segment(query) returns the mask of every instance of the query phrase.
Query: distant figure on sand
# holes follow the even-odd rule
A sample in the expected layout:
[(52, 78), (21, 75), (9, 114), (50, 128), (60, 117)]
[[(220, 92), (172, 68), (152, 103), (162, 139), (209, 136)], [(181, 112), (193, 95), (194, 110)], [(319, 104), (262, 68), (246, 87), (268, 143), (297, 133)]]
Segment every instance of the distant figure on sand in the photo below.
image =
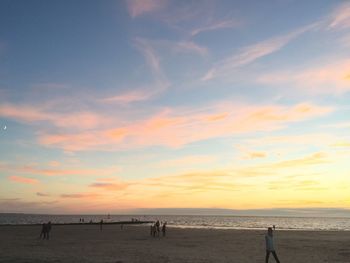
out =
[(160, 229), (160, 223), (158, 219), (155, 224), (157, 234), (159, 237)]
[(164, 238), (166, 235), (166, 228), (167, 222), (164, 222), (162, 226), (162, 232)]
[(275, 230), (275, 225), (273, 225), (273, 230)]
[(158, 236), (159, 238), (159, 232), (157, 232), (157, 229), (156, 224), (157, 223), (151, 225), (151, 236), (155, 237)]
[(100, 231), (102, 231), (103, 221), (101, 218), (100, 225)]
[(38, 238), (43, 239), (49, 239), (49, 234), (51, 230), (51, 223), (50, 221), (47, 223), (43, 223), (42, 225), (42, 229), (40, 235), (40, 237)]
[(271, 227), (269, 227), (266, 236), (265, 234), (266, 250), (266, 254), (265, 263), (267, 263), (269, 262), (269, 258), (271, 252), (277, 263), (281, 263), (280, 262), (277, 255), (275, 251), (273, 239), (273, 231)]
[(48, 224), (44, 223), (43, 222), (41, 232), (39, 238), (41, 239), (45, 239), (46, 237), (47, 229), (47, 225)]
[(47, 228), (46, 239), (49, 239), (49, 234), (51, 230), (51, 222), (50, 220), (47, 224)]

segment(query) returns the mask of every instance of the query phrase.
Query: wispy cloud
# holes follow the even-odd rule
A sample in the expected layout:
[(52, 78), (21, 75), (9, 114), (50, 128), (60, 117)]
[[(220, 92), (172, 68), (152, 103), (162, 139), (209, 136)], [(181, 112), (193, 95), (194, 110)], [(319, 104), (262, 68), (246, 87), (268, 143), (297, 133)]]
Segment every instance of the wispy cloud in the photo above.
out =
[(130, 16), (134, 18), (141, 15), (148, 13), (153, 13), (151, 12), (157, 11), (161, 9), (167, 4), (167, 0), (126, 0), (127, 5)]
[(311, 118), (324, 115), (332, 111), (331, 107), (322, 107), (311, 104), (305, 103), (289, 107), (276, 105), (260, 106), (243, 105), (237, 106), (230, 104), (225, 106), (217, 105), (208, 109), (198, 110), (194, 112), (190, 109), (178, 111), (178, 109), (161, 111), (145, 119), (133, 122), (114, 129), (101, 130), (94, 132), (68, 133), (58, 134), (53, 133), (40, 135), (39, 142), (44, 145), (62, 148), (68, 151), (75, 151), (93, 149), (117, 149), (134, 148), (161, 145), (169, 147), (179, 147), (193, 142), (207, 139), (246, 133), (257, 131), (269, 131), (283, 128), (290, 122), (300, 121)]
[(46, 193), (41, 192), (37, 192), (36, 195), (42, 197), (48, 197), (51, 195)]
[(245, 157), (246, 158), (250, 159), (265, 158), (267, 157), (267, 153), (263, 152), (248, 152)]
[(206, 25), (192, 30), (191, 32), (191, 36), (195, 36), (199, 34), (204, 32), (211, 31), (228, 28), (232, 28), (237, 27), (241, 25), (241, 22), (233, 19), (225, 19), (227, 20), (215, 21)]
[(137, 48), (141, 53), (144, 57), (151, 70), (154, 80), (155, 83), (151, 86), (153, 86), (154, 93), (162, 92), (170, 86), (170, 84), (164, 73), (163, 69), (162, 69), (159, 55), (157, 54), (155, 50), (152, 46), (151, 42), (146, 39), (140, 38), (136, 38), (134, 43)]
[(109, 121), (109, 118), (102, 116), (102, 115), (87, 111), (83, 112), (73, 112), (65, 113), (51, 112), (47, 109), (37, 106), (13, 104), (8, 103), (6, 104), (0, 105), (0, 116), (2, 117), (11, 119), (26, 123), (34, 123), (47, 122), (57, 127), (68, 128), (89, 129), (97, 127), (106, 123)]
[(18, 176), (10, 176), (7, 178), (11, 181), (20, 183), (29, 184), (38, 184), (39, 182), (39, 180), (33, 178)]
[(317, 27), (319, 25), (316, 23), (301, 28), (294, 31), (285, 35), (280, 36), (268, 39), (258, 43), (243, 48), (229, 57), (218, 62), (202, 77), (202, 81), (207, 81), (218, 77), (227, 75), (231, 73), (236, 69), (243, 66), (250, 64), (258, 59), (279, 51), (291, 41), (299, 36), (304, 33)]
[(181, 41), (174, 44), (174, 47), (177, 52), (182, 52), (187, 53), (189, 52), (198, 54), (202, 56), (203, 56), (207, 55), (209, 51), (208, 50), (207, 48), (199, 45), (192, 41)]
[(302, 70), (278, 71), (270, 73), (264, 74), (258, 78), (258, 82), (271, 85), (281, 86), (294, 89), (298, 88), (302, 91), (314, 94), (320, 94), (324, 93), (331, 94), (341, 94), (350, 91), (350, 60), (341, 60), (339, 61), (333, 61), (329, 63), (326, 63)]
[(196, 165), (205, 163), (209, 163), (214, 162), (217, 158), (218, 157), (207, 155), (190, 155), (192, 156), (187, 156), (179, 158), (161, 161), (157, 164), (157, 166), (162, 167), (187, 167), (191, 165)]
[(338, 6), (331, 16), (330, 18), (329, 27), (331, 29), (345, 29), (350, 28), (350, 3), (348, 2), (346, 2)]
[(144, 88), (146, 89), (141, 89), (128, 91), (119, 95), (114, 96), (110, 97), (107, 97), (101, 100), (103, 102), (112, 103), (116, 103), (124, 105), (129, 104), (134, 102), (138, 102), (147, 100), (151, 98), (155, 95), (155, 91), (148, 88)]
[(73, 194), (61, 194), (60, 197), (63, 198), (80, 199), (86, 199), (99, 197), (99, 195), (95, 193), (81, 193), (75, 194), (75, 193)]
[(89, 185), (89, 187), (96, 188), (94, 189), (99, 189), (105, 191), (105, 190), (112, 191), (120, 191), (125, 190), (133, 183), (129, 182), (124, 182), (120, 180), (116, 180), (115, 178), (111, 178), (109, 179), (100, 179), (96, 182)]
[[(17, 173), (29, 175), (50, 176), (68, 176), (72, 175), (79, 176), (115, 176), (120, 172), (121, 168), (117, 166), (111, 166), (104, 168), (97, 169), (97, 168), (84, 169), (80, 168), (68, 168), (63, 166), (59, 168), (55, 167), (56, 168), (48, 167), (50, 168), (40, 166), (35, 164), (21, 165), (11, 165), (5, 163), (1, 168), (8, 173)], [(14, 177), (10, 179), (14, 180), (17, 179), (19, 180), (23, 177)], [(35, 180), (37, 179), (32, 179)]]

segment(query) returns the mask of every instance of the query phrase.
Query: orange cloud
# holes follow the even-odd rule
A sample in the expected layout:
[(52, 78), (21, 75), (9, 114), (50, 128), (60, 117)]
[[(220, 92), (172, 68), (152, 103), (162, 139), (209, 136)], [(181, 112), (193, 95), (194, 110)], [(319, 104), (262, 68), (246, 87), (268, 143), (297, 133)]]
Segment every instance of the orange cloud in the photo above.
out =
[(106, 190), (115, 191), (126, 190), (124, 189), (128, 188), (129, 184), (125, 183), (121, 183), (101, 182), (97, 182), (90, 185), (88, 186), (95, 188)]
[(99, 195), (94, 193), (84, 193), (80, 194), (63, 194), (59, 196), (62, 198), (68, 198), (77, 199), (94, 198), (99, 197)]
[(12, 181), (26, 184), (37, 184), (40, 182), (36, 179), (26, 177), (16, 176), (9, 176), (8, 179)]
[(197, 141), (213, 138), (258, 131), (269, 131), (283, 128), (287, 123), (291, 122), (300, 121), (324, 115), (332, 111), (331, 107), (323, 107), (307, 103), (303, 103), (290, 107), (274, 105), (268, 106), (253, 106), (217, 105), (209, 109), (195, 111), (185, 110), (178, 111), (170, 109), (159, 113), (144, 120), (137, 121), (114, 129), (85, 132), (70, 134), (41, 134), (39, 138), (39, 142), (44, 145), (58, 147), (62, 148), (68, 151), (75, 151), (91, 149), (121, 149), (143, 147), (155, 145), (161, 145), (171, 147), (179, 147)]
[(249, 159), (264, 158), (268, 155), (267, 154), (263, 152), (250, 152), (249, 154), (248, 152), (248, 157)]

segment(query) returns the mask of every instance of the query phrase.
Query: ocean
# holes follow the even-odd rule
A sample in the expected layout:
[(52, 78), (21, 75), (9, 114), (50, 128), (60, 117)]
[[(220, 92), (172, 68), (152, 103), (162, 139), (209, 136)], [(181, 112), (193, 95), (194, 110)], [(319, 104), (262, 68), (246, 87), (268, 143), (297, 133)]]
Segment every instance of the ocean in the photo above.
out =
[(53, 223), (79, 223), (81, 217), (86, 224), (91, 221), (98, 222), (102, 219), (106, 222), (125, 221), (129, 221), (134, 218), (143, 221), (151, 221), (158, 220), (167, 222), (169, 227), (192, 228), (204, 228), (227, 229), (249, 229), (253, 230), (260, 229), (266, 229), (267, 227), (275, 225), (278, 230), (314, 230), (323, 231), (327, 230), (338, 231), (350, 231), (350, 218), (315, 217), (284, 217), (262, 216), (222, 216), (184, 215), (109, 215), (53, 215), (31, 214), (0, 214), (0, 225), (9, 224), (17, 225), (18, 224), (38, 224), (49, 221)]

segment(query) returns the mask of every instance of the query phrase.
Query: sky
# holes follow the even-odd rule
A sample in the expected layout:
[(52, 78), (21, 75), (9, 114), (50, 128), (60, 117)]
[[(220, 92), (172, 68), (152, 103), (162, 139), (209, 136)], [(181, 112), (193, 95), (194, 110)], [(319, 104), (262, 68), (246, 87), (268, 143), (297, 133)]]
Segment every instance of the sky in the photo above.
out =
[(311, 0), (307, 1), (281, 0), (257, 1), (216, 1), (124, 0), (86, 1), (2, 0), (0, 7), (0, 212), (53, 213), (126, 213), (140, 209), (207, 209), (264, 210), (289, 209), (333, 211), (350, 209), (350, 104), (350, 1)]

